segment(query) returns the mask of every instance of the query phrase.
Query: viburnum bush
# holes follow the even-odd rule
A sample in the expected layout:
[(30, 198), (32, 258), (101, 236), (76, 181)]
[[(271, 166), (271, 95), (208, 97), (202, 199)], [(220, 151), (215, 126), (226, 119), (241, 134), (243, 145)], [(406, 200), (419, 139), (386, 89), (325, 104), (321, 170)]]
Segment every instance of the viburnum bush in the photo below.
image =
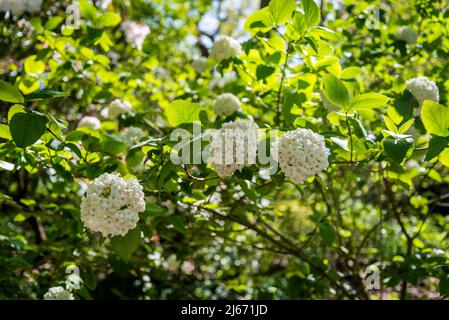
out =
[(447, 1), (354, 1), (275, 0), (264, 1), (170, 0), (100, 1), (0, 0), (0, 298), (45, 299), (324, 299), (443, 299), (449, 296), (449, 174), (449, 14)]

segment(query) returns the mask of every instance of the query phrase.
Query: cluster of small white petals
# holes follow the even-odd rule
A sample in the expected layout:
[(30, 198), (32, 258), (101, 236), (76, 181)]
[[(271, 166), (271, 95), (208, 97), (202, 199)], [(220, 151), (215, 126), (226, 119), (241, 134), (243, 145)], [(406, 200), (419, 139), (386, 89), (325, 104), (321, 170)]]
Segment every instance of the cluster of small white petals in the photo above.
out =
[(201, 58), (194, 59), (191, 64), (192, 68), (198, 73), (200, 74), (206, 70), (207, 69), (207, 65), (208, 59), (204, 57), (199, 57)]
[(330, 153), (326, 145), (323, 137), (309, 129), (298, 128), (298, 129), (284, 133), (281, 138), (277, 139), (272, 146), (272, 156), (279, 164), (282, 171), (295, 183), (299, 183), (304, 181), (308, 178), (324, 170), (329, 166), (328, 157)]
[(0, 0), (0, 12), (3, 11), (9, 11), (15, 16), (20, 16), (26, 11), (33, 13), (40, 11), (42, 6), (43, 0)]
[(72, 293), (64, 288), (60, 286), (56, 287), (49, 288), (49, 290), (44, 295), (44, 299), (47, 300), (74, 300), (74, 297)]
[(84, 116), (79, 122), (77, 127), (80, 128), (88, 128), (93, 130), (97, 130), (100, 129), (101, 124), (100, 120), (95, 117), (89, 116)]
[(222, 178), (232, 176), (236, 170), (242, 170), (244, 166), (255, 164), (258, 145), (258, 126), (252, 121), (237, 120), (223, 124), (221, 129), (216, 132), (212, 137), (209, 153), (209, 161), (217, 172), (218, 176)]
[(150, 28), (146, 24), (133, 22), (134, 21), (126, 21), (122, 22), (121, 27), (125, 33), (125, 36), (128, 43), (137, 48), (140, 50), (142, 49), (142, 46), (145, 39), (150, 33)]
[(418, 34), (418, 33), (407, 26), (402, 26), (397, 30), (396, 34), (396, 38), (404, 41), (408, 44), (414, 44), (417, 42)]
[(340, 108), (340, 107), (334, 104), (328, 100), (322, 92), (320, 92), (320, 96), (323, 104), (326, 109), (330, 112), (334, 111), (338, 111)]
[(241, 108), (241, 103), (238, 97), (231, 93), (225, 93), (218, 96), (212, 106), (214, 110), (217, 115), (230, 115), (236, 111), (240, 110)]
[(231, 83), (237, 80), (237, 75), (234, 70), (229, 72), (225, 73), (222, 75), (218, 72), (214, 72), (213, 76), (210, 82), (209, 87), (210, 89), (221, 88), (222, 88)]
[(142, 137), (143, 138), (145, 136), (145, 132), (140, 128), (131, 126), (122, 134), (122, 138), (125, 144), (129, 147), (131, 147), (138, 143)]
[(122, 114), (124, 114), (131, 113), (132, 109), (131, 105), (127, 102), (119, 99), (115, 99), (109, 104), (107, 108), (104, 109), (102, 113), (106, 118), (111, 119), (115, 119), (121, 115)]
[(214, 42), (213, 46), (210, 52), (210, 56), (212, 59), (221, 60), (228, 59), (236, 57), (240, 55), (242, 51), (241, 45), (234, 39), (228, 36), (219, 36)]
[(414, 78), (407, 80), (406, 85), (407, 88), (419, 103), (421, 106), (424, 100), (430, 100), (438, 102), (439, 100), (439, 90), (435, 82), (423, 76), (420, 77)]
[(99, 7), (103, 9), (105, 9), (111, 4), (112, 0), (98, 0), (97, 3), (97, 7)]
[(125, 180), (118, 174), (112, 174), (104, 173), (92, 181), (87, 190), (86, 195), (82, 200), (81, 205), (81, 218), (85, 226), (89, 229), (95, 232), (100, 232), (104, 237), (111, 236), (124, 235), (130, 230), (136, 227), (139, 218), (138, 213), (145, 210), (144, 194), (141, 186), (136, 179)]

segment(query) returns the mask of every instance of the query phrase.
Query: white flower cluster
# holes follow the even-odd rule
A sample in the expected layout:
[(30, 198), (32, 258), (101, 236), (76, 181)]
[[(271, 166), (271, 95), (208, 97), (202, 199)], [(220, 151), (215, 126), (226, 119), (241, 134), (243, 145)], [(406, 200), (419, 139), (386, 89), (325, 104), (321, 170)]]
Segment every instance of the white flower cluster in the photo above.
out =
[(150, 33), (150, 29), (146, 24), (133, 22), (134, 21), (126, 21), (122, 22), (121, 27), (125, 33), (125, 36), (128, 43), (137, 48), (140, 50), (142, 49), (142, 46), (145, 39)]
[(25, 11), (27, 11), (31, 13), (39, 12), (41, 9), (41, 5), (42, 7), (43, 0), (0, 0), (0, 12), (3, 11), (10, 11), (13, 15), (18, 16), (22, 15)]
[(329, 166), (328, 157), (330, 153), (326, 145), (323, 137), (309, 129), (298, 128), (298, 129), (284, 133), (281, 138), (277, 139), (272, 146), (272, 156), (279, 164), (282, 171), (295, 183), (299, 183), (304, 181), (308, 178), (324, 170)]
[(230, 115), (236, 111), (240, 110), (241, 108), (241, 103), (238, 97), (231, 93), (225, 93), (218, 96), (212, 106), (214, 110), (217, 115)]
[(139, 219), (138, 213), (145, 210), (144, 194), (141, 186), (136, 179), (125, 180), (118, 174), (112, 174), (104, 173), (95, 179), (89, 186), (85, 196), (82, 200), (81, 207), (81, 218), (85, 226), (89, 229), (96, 232), (101, 232), (104, 237), (120, 235), (124, 236), (127, 232), (135, 227)]
[(228, 36), (219, 36), (214, 42), (213, 46), (210, 52), (210, 56), (212, 59), (221, 60), (228, 59), (236, 57), (240, 55), (242, 51), (241, 45), (234, 39)]
[(396, 34), (396, 38), (399, 40), (402, 40), (406, 42), (408, 44), (414, 44), (417, 42), (418, 34), (418, 33), (407, 26), (402, 26), (397, 30)]
[(131, 147), (138, 143), (142, 137), (143, 138), (145, 136), (145, 132), (140, 128), (131, 126), (122, 134), (122, 138), (125, 144), (129, 147)]
[(242, 170), (244, 166), (253, 165), (256, 161), (256, 157), (258, 145), (258, 126), (252, 121), (237, 120), (232, 122), (224, 123), (221, 128), (212, 137), (209, 152), (209, 161), (217, 172), (218, 176), (222, 178), (232, 176), (236, 170)]
[(320, 92), (320, 96), (323, 104), (326, 109), (330, 112), (334, 111), (338, 111), (340, 108), (340, 107), (334, 104), (328, 100), (322, 92)]
[(74, 297), (72, 293), (61, 286), (57, 286), (59, 287), (53, 287), (48, 290), (46, 294), (45, 292), (44, 299), (47, 300), (74, 300)]
[(79, 128), (88, 128), (92, 130), (96, 130), (100, 129), (101, 124), (100, 120), (95, 117), (89, 116), (84, 116), (79, 122), (77, 126)]
[(110, 119), (115, 119), (121, 115), (122, 114), (124, 114), (131, 113), (132, 109), (130, 103), (119, 99), (114, 99), (106, 108), (102, 110), (102, 114), (105, 118)]
[(194, 70), (198, 73), (200, 74), (206, 70), (208, 66), (207, 65), (208, 59), (204, 57), (200, 57), (192, 61), (191, 65)]
[(407, 80), (406, 85), (407, 88), (419, 103), (421, 106), (424, 100), (430, 100), (438, 102), (439, 100), (439, 90), (435, 82), (423, 76), (420, 77), (414, 78)]

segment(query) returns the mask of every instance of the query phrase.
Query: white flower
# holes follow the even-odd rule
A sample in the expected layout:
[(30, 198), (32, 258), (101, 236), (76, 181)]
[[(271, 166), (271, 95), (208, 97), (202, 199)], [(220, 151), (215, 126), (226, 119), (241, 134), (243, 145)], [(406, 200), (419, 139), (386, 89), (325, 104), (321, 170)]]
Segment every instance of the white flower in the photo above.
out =
[(15, 16), (20, 16), (26, 11), (30, 12), (31, 13), (39, 12), (41, 9), (42, 4), (43, 0), (0, 0), (0, 12), (3, 11), (11, 11), (11, 13)]
[(44, 298), (46, 300), (75, 300), (73, 294), (69, 291), (60, 286), (56, 287), (49, 288), (49, 289), (47, 293), (45, 293)]
[(108, 106), (108, 107), (103, 110), (102, 115), (106, 118), (111, 119), (115, 119), (121, 115), (122, 114), (131, 113), (132, 109), (131, 105), (127, 102), (119, 99), (114, 99)]
[(177, 260), (176, 255), (172, 254), (166, 260), (164, 264), (164, 267), (168, 270), (172, 272), (176, 272), (178, 269), (180, 265), (180, 262)]
[(228, 84), (233, 82), (237, 80), (237, 76), (234, 70), (221, 75), (218, 71), (214, 73), (209, 85), (209, 88), (212, 89), (217, 88), (215, 87), (222, 88)]
[(95, 117), (89, 116), (84, 116), (79, 122), (77, 127), (80, 128), (88, 128), (92, 130), (96, 130), (100, 129), (101, 124), (100, 120)]
[(414, 44), (417, 42), (418, 34), (418, 33), (407, 26), (402, 26), (397, 30), (396, 34), (396, 38), (399, 40), (402, 40), (406, 42), (408, 44)]
[(237, 120), (223, 124), (221, 129), (216, 132), (212, 137), (209, 152), (209, 161), (217, 172), (218, 176), (222, 178), (225, 177), (232, 176), (236, 170), (240, 170), (245, 166), (251, 165), (255, 163), (258, 144), (258, 126), (252, 121)]
[(221, 60), (228, 59), (236, 57), (240, 55), (242, 51), (241, 45), (234, 39), (228, 36), (219, 36), (215, 41), (212, 48), (210, 52), (210, 56), (212, 59)]
[(97, 6), (103, 9), (105, 9), (111, 4), (112, 0), (98, 0), (97, 2)]
[(420, 77), (414, 78), (407, 80), (406, 85), (407, 88), (419, 103), (421, 106), (424, 100), (430, 100), (438, 102), (439, 100), (439, 90), (435, 82), (423, 76)]
[(241, 103), (239, 99), (234, 94), (230, 93), (226, 93), (219, 95), (215, 101), (212, 106), (214, 110), (217, 115), (230, 115), (236, 111), (240, 110), (241, 108)]
[(27, 11), (29, 11), (31, 13), (36, 13), (40, 11), (42, 6), (43, 0), (28, 0), (27, 7)]
[(195, 265), (190, 261), (184, 261), (181, 266), (181, 269), (185, 274), (190, 275), (192, 274), (195, 269)]
[(337, 111), (341, 108), (339, 107), (328, 100), (322, 92), (320, 92), (320, 96), (323, 104), (326, 109), (330, 112), (335, 111)]
[(145, 39), (150, 33), (150, 28), (146, 25), (142, 23), (138, 23), (131, 21), (125, 21), (121, 23), (121, 28), (124, 30), (126, 39), (128, 43), (137, 48), (140, 50), (142, 49), (142, 46)]
[(198, 73), (200, 74), (206, 70), (207, 69), (207, 65), (208, 59), (204, 57), (200, 57), (200, 58), (193, 60), (191, 64), (192, 68)]
[(145, 132), (140, 128), (131, 126), (122, 134), (122, 138), (124, 142), (128, 147), (132, 147), (133, 146), (139, 142), (141, 138), (145, 136)]
[(82, 200), (81, 205), (81, 219), (84, 223), (85, 227), (95, 232), (101, 232), (104, 237), (120, 235), (124, 236), (130, 230), (135, 228), (139, 218), (138, 213), (145, 210), (144, 194), (141, 186), (136, 179), (125, 180), (118, 174), (112, 174), (104, 173), (92, 181), (87, 190), (86, 195)]
[(279, 164), (282, 171), (295, 183), (299, 183), (316, 174), (326, 169), (329, 165), (328, 160), (329, 150), (325, 144), (324, 138), (320, 135), (308, 129), (299, 128), (285, 133), (272, 144), (272, 156)]

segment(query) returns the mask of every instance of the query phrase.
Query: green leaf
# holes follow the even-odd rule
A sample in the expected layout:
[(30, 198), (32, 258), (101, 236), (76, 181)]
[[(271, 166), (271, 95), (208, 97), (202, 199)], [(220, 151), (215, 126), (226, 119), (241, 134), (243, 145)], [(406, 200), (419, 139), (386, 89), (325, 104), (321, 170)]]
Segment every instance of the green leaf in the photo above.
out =
[(306, 33), (307, 29), (307, 22), (305, 16), (300, 12), (295, 12), (293, 19), (293, 25), (295, 30), (302, 36)]
[(400, 165), (412, 151), (414, 145), (414, 141), (410, 136), (405, 138), (397, 139), (389, 138), (385, 138), (383, 142), (384, 149), (387, 154), (395, 163)]
[(241, 179), (239, 179), (238, 182), (242, 190), (245, 194), (252, 202), (257, 203), (258, 196), (257, 195), (254, 189), (251, 185), (249, 181)]
[(24, 102), (24, 98), (18, 89), (14, 86), (2, 80), (0, 80), (0, 100), (12, 103), (22, 103)]
[(432, 160), (434, 158), (440, 154), (447, 146), (449, 144), (449, 140), (448, 139), (443, 137), (435, 136), (434, 138), (433, 136), (429, 142), (429, 145), (428, 150), (425, 156), (425, 160), (428, 161)]
[(105, 138), (104, 136), (102, 143), (103, 151), (107, 153), (114, 154), (118, 154), (122, 152), (126, 149), (126, 144), (121, 141), (116, 137), (112, 136), (106, 136)]
[(316, 3), (312, 0), (303, 0), (302, 3), (303, 3), (304, 13), (306, 21), (307, 24), (309, 28), (319, 25), (320, 21), (320, 9)]
[(438, 158), (441, 163), (447, 167), (449, 167), (449, 148), (447, 148), (442, 151), (444, 152), (441, 152)]
[(262, 80), (268, 77), (274, 73), (275, 69), (276, 68), (264, 65), (258, 65), (256, 69), (256, 72), (257, 80)]
[(334, 76), (330, 74), (326, 74), (323, 79), (324, 87), (324, 94), (329, 101), (338, 106), (342, 107), (346, 107), (349, 102), (349, 93), (346, 87), (343, 82)]
[(346, 80), (354, 79), (360, 76), (362, 72), (361, 68), (357, 67), (349, 67), (345, 69), (344, 69), (341, 76), (341, 79)]
[(318, 223), (319, 230), (324, 243), (328, 246), (332, 245), (336, 237), (336, 233), (334, 228), (333, 227), (333, 226), (326, 222), (322, 222)]
[(12, 138), (18, 147), (22, 147), (23, 148), (31, 145), (35, 143), (42, 135), (45, 132), (47, 120), (45, 116), (36, 113), (28, 112), (27, 113), (19, 112), (12, 117), (9, 125)]
[(64, 19), (62, 16), (56, 16), (51, 18), (47, 21), (47, 22), (44, 27), (47, 30), (52, 30), (56, 28)]
[(12, 106), (11, 106), (8, 111), (8, 122), (9, 124), (12, 118), (15, 114), (20, 112), (22, 113), (26, 113), (26, 109), (21, 105), (16, 104)]
[(399, 132), (396, 125), (395, 124), (388, 116), (383, 116), (384, 121), (388, 129), (389, 130), (394, 133), (396, 134), (400, 133)]
[(8, 126), (4, 124), (0, 124), (0, 138), (2, 139), (11, 140), (12, 138), (10, 133), (9, 128)]
[(283, 24), (289, 20), (291, 18), (293, 13), (296, 9), (296, 1), (294, 0), (271, 0), (269, 4), (269, 10), (273, 19), (276, 24)]
[(113, 12), (106, 12), (99, 17), (96, 22), (101, 26), (106, 27), (113, 27), (117, 25), (121, 22), (121, 17), (117, 14)]
[(87, 0), (79, 0), (79, 8), (82, 16), (93, 22), (97, 19), (97, 11), (95, 7), (92, 3)]
[(124, 236), (116, 236), (112, 238), (110, 242), (112, 250), (125, 262), (127, 263), (130, 259), (133, 253), (136, 251), (140, 244), (141, 232), (139, 227), (134, 228), (136, 229), (131, 230)]
[(408, 131), (409, 128), (413, 125), (415, 120), (414, 119), (410, 119), (403, 124), (401, 126), (399, 129), (399, 133), (402, 134)]
[(24, 65), (24, 69), (27, 74), (36, 75), (43, 73), (45, 70), (45, 63), (41, 61), (37, 60), (36, 62), (36, 55), (31, 55), (25, 59)]
[(51, 98), (61, 97), (68, 96), (68, 94), (63, 92), (46, 90), (44, 89), (45, 90), (40, 90), (32, 93), (25, 96), (26, 101), (38, 101), (46, 99)]
[(449, 136), (449, 110), (448, 108), (433, 101), (425, 100), (422, 107), (421, 116), (424, 126), (428, 132), (434, 135), (445, 137)]
[(440, 278), (439, 285), (439, 291), (440, 295), (445, 295), (449, 294), (449, 274), (445, 274)]
[(367, 93), (365, 94), (361, 94), (352, 99), (349, 105), (349, 108), (357, 110), (362, 109), (368, 109), (378, 107), (384, 105), (389, 102), (390, 98), (387, 97), (381, 94), (375, 93)]
[(199, 113), (204, 109), (198, 103), (194, 103), (184, 100), (174, 100), (168, 108), (165, 109), (165, 114), (170, 124), (175, 127), (183, 123), (191, 123), (195, 121), (199, 121)]
[(272, 18), (270, 14), (268, 6), (264, 8), (255, 12), (248, 17), (245, 23), (244, 28), (245, 30), (254, 35), (259, 31), (264, 33), (269, 31), (274, 25)]

